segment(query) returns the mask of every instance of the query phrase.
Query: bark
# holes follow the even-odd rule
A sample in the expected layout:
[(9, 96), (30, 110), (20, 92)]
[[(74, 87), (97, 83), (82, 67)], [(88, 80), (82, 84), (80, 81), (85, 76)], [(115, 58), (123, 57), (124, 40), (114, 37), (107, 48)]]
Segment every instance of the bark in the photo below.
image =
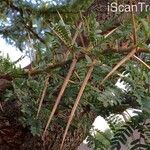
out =
[[(59, 150), (61, 142), (62, 142), (62, 137), (64, 133), (65, 126), (68, 119), (66, 118), (62, 118), (62, 122), (59, 123), (55, 121), (50, 125), (50, 127), (49, 132), (48, 130), (44, 143), (41, 139), (41, 137), (35, 136), (32, 135), (29, 129), (29, 127), (24, 128), (19, 121), (18, 122), (20, 115), (21, 117), (20, 107), (17, 100), (16, 102), (15, 100), (11, 102), (5, 102), (1, 103), (3, 110), (0, 111), (0, 150), (52, 150)], [(75, 127), (71, 127), (67, 135), (63, 149), (66, 150), (76, 150), (86, 137), (88, 132), (89, 132), (90, 126), (89, 124), (88, 126), (86, 121), (85, 124), (83, 124), (77, 128)], [(91, 125), (95, 118), (95, 116), (93, 113), (89, 112), (82, 112), (81, 115), (77, 116), (77, 114), (74, 119), (74, 120), (78, 120), (88, 118), (86, 119), (91, 121)], [(59, 113), (57, 117), (64, 115)]]
[[(56, 112), (54, 117), (59, 118), (60, 122), (53, 120), (46, 134), (45, 140), (43, 142), (41, 138), (42, 137), (34, 136), (31, 134), (30, 127), (23, 127), (21, 123), (20, 124), (19, 119), (22, 115), (21, 110), (21, 105), (19, 102), (19, 100), (15, 99), (8, 101), (3, 101), (3, 93), (4, 95), (6, 89), (13, 90), (11, 86), (11, 80), (13, 79), (3, 76), (1, 76), (0, 83), (0, 87), (1, 91), (0, 96), (1, 103), (0, 104), (1, 108), (0, 113), (0, 150), (54, 150), (59, 150), (62, 140), (64, 132), (68, 119), (68, 117), (71, 111), (71, 108), (66, 107), (62, 107)], [(96, 116), (95, 115), (90, 109), (85, 107), (82, 112), (78, 112), (75, 116), (73, 120), (78, 124), (80, 123), (81, 119), (86, 119), (86, 121), (82, 124), (76, 127), (75, 126), (71, 126), (67, 135), (65, 141), (63, 149), (66, 150), (76, 150), (86, 137), (93, 122)], [(53, 102), (51, 105), (53, 106)], [(46, 119), (45, 122), (47, 121)]]

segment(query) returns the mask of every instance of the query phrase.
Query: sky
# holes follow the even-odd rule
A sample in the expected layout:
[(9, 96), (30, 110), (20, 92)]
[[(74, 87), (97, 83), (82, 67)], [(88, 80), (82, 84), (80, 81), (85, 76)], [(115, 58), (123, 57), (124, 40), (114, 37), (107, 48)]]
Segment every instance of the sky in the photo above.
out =
[[(14, 47), (6, 43), (6, 41), (2, 38), (0, 36), (0, 56), (2, 56), (6, 58), (8, 54), (10, 59), (12, 62), (13, 62), (19, 59), (20, 57), (25, 55), (25, 54), (21, 52)], [(23, 59), (18, 63), (15, 65), (19, 66), (19, 64), (22, 68), (26, 66), (30, 63), (30, 61), (29, 57), (25, 56), (27, 57), (23, 57), (25, 58)]]

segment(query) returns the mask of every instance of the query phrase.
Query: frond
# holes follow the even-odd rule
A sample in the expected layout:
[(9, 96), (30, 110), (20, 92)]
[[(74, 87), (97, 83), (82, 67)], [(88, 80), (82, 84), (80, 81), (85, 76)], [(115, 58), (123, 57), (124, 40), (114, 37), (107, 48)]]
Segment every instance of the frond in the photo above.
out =
[[(116, 131), (113, 138), (112, 137), (110, 149), (112, 150), (119, 149), (123, 146), (125, 146), (129, 147), (134, 150), (134, 149), (138, 148), (145, 149), (145, 150), (149, 148), (149, 145), (150, 143), (147, 143), (147, 141), (145, 129), (146, 129), (149, 127), (144, 125), (143, 123), (147, 120), (144, 119), (144, 115), (140, 115), (138, 116), (132, 117), (130, 121), (125, 123), (120, 129), (116, 130)], [(150, 127), (148, 130), (149, 130), (150, 133)]]

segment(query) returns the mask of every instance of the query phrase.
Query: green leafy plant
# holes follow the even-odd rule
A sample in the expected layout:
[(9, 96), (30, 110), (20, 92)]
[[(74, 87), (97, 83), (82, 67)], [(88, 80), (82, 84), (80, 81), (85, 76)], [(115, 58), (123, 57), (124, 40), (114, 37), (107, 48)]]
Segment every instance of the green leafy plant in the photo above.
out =
[[(65, 5), (53, 7), (47, 3), (43, 3), (38, 7), (34, 7), (33, 3), (28, 3), (24, 1), (19, 2), (7, 0), (2, 3), (4, 10), (1, 9), (2, 14), (11, 19), (5, 21), (3, 15), (0, 24), (0, 34), (11, 44), (16, 46), (22, 51), (27, 49), (35, 51), (35, 58), (31, 63), (31, 67), (26, 69), (17, 68), (8, 59), (0, 58), (0, 72), (2, 75), (0, 82), (4, 75), (11, 76), (11, 80), (12, 86), (6, 90), (2, 91), (1, 103), (10, 101), (16, 103), (20, 113), (17, 119), (20, 124), (25, 128), (29, 129), (35, 137), (39, 136), (51, 149), (76, 149), (87, 135), (94, 119), (99, 115), (109, 122), (110, 130), (103, 133), (98, 131), (94, 137), (89, 136), (89, 143), (95, 150), (104, 149), (119, 149), (124, 145), (132, 149), (141, 148), (149, 148), (149, 125), (148, 121), (150, 112), (149, 110), (150, 106), (149, 96), (150, 90), (150, 76), (149, 71), (150, 67), (149, 43), (145, 40), (149, 38), (148, 28), (149, 22), (149, 16), (138, 16), (137, 20), (133, 13), (128, 20), (117, 26), (113, 27), (113, 21), (109, 26), (107, 21), (102, 24), (97, 21), (94, 14), (87, 16), (81, 11), (74, 12), (73, 9), (81, 8), (82, 10), (87, 9), (78, 1)], [(139, 109), (141, 113), (125, 122), (116, 115), (123, 114), (128, 108)], [(135, 129), (141, 136), (137, 139), (129, 140)], [(125, 89), (118, 88), (116, 84), (118, 80), (122, 81), (126, 87)], [(70, 14), (75, 13), (71, 19)], [(46, 16), (47, 12), (49, 12), (49, 16)], [(111, 26), (114, 28), (109, 28)]]

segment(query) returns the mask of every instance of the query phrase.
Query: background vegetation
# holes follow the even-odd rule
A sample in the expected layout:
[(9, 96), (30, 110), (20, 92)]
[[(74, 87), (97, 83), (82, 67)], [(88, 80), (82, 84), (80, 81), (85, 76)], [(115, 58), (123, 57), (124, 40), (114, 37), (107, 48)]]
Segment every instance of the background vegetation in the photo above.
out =
[[(150, 29), (149, 22), (150, 24), (149, 12), (143, 12), (138, 15), (133, 12), (128, 15), (124, 18), (123, 14), (117, 14), (109, 16), (110, 20), (98, 20), (101, 18), (107, 18), (101, 15), (107, 15), (106, 12), (98, 14), (94, 13), (95, 8), (91, 0), (73, 1), (49, 3), (41, 0), (33, 1), (19, 0), (5, 0), (1, 2), (0, 11), (0, 35), (10, 44), (17, 47), (21, 51), (26, 51), (32, 60), (31, 64), (25, 68), (16, 68), (15, 63), (7, 59), (0, 57), (0, 83), (1, 117), (6, 119), (1, 120), (2, 127), (0, 130), (0, 136), (2, 140), (1, 149), (8, 149), (15, 148), (28, 149), (75, 150), (86, 137), (96, 116), (102, 116), (108, 123), (111, 129), (104, 133), (100, 132), (96, 133), (95, 138), (89, 136), (88, 140), (90, 146), (96, 150), (103, 149), (120, 149), (124, 146), (128, 149), (150, 149), (150, 124), (149, 120), (150, 110), (150, 54), (149, 47)], [(116, 114), (122, 115), (128, 108), (132, 108), (142, 110), (135, 117), (129, 117), (126, 121), (121, 121)], [(125, 91), (115, 85), (119, 79), (125, 86)], [(138, 134), (137, 138), (131, 138), (136, 130)], [(97, 0), (97, 4), (101, 4), (106, 5)], [(21, 141), (17, 142), (20, 137), (23, 137)], [(94, 12), (87, 15), (90, 10)]]

